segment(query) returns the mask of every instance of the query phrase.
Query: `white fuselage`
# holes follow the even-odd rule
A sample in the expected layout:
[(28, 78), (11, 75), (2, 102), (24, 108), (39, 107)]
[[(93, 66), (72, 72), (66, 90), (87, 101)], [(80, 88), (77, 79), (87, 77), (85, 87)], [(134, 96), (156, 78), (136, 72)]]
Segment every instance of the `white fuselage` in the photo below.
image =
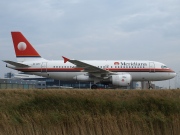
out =
[[(158, 81), (170, 79), (176, 76), (176, 73), (169, 68), (166, 67), (163, 63), (152, 61), (146, 61), (126, 60), (85, 60), (81, 62), (84, 62), (94, 66), (110, 71), (119, 74), (127, 74), (127, 73), (131, 75), (133, 81)], [(19, 68), (8, 65), (8, 67), (30, 74), (38, 75), (41, 76), (51, 78), (62, 80), (74, 80), (74, 76), (75, 77), (79, 75), (85, 75), (89, 73), (85, 72), (84, 72), (82, 67), (77, 67), (73, 64), (69, 63), (71, 62), (64, 63), (64, 61), (51, 61), (47, 60), (42, 60), (32, 61), (30, 60), (23, 63), (29, 65), (30, 67), (23, 68)]]

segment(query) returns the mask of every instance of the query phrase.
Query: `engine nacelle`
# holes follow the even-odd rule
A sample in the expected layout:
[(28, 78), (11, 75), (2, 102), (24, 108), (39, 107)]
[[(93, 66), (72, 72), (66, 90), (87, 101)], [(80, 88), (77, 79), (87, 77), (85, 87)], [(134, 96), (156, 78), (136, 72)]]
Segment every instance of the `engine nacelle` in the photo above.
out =
[(113, 85), (120, 86), (129, 86), (132, 79), (131, 75), (129, 74), (125, 74), (123, 75), (112, 75), (111, 80)]
[(74, 80), (81, 81), (93, 81), (93, 78), (88, 77), (90, 76), (84, 75), (80, 75), (73, 77)]

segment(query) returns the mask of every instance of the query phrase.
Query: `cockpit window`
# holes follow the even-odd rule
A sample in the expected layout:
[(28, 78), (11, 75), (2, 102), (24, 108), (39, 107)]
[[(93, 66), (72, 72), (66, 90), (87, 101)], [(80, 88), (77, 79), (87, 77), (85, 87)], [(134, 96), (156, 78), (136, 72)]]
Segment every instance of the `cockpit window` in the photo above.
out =
[(163, 65), (162, 64), (161, 68), (167, 68), (167, 66)]

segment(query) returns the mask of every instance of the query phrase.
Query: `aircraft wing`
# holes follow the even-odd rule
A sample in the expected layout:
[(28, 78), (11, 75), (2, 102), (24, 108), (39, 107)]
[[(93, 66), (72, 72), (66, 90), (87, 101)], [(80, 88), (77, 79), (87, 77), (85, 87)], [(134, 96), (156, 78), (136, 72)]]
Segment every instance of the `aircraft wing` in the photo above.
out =
[(30, 67), (30, 66), (25, 64), (19, 63), (12, 61), (6, 60), (2, 60), (5, 62), (16, 67)]
[(91, 65), (87, 63), (81, 62), (83, 61), (76, 60), (72, 60), (65, 57), (63, 57), (64, 61), (65, 64), (67, 61), (75, 65), (80, 68), (81, 68), (85, 69), (83, 71), (90, 73), (90, 74), (98, 77), (105, 76), (112, 74), (116, 74), (114, 73), (113, 73), (107, 70), (99, 68), (95, 66)]

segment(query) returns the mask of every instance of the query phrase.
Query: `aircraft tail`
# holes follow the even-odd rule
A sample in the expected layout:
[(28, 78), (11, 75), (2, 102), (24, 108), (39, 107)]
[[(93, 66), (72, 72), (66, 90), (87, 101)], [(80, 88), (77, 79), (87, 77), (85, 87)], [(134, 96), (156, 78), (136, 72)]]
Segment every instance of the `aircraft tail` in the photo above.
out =
[(39, 54), (28, 41), (23, 35), (21, 32), (11, 32), (13, 42), (14, 46), (14, 48), (16, 56), (18, 62), (22, 62), (30, 60), (41, 60), (44, 58), (41, 58), (41, 56)]

